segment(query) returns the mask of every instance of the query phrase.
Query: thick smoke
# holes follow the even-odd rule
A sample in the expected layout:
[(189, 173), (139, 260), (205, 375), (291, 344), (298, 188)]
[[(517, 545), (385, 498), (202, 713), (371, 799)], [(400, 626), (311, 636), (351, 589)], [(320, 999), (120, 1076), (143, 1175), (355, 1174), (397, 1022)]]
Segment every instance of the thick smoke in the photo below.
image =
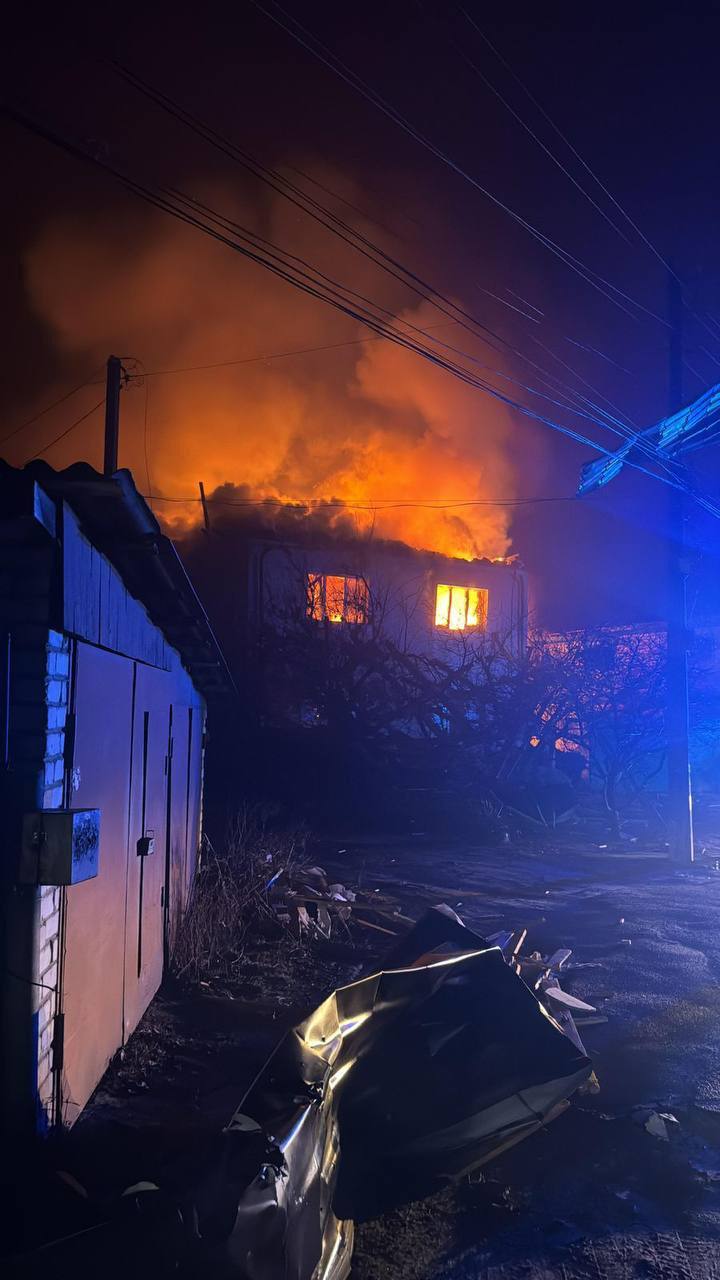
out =
[[(452, 510), (402, 504), (462, 503), (513, 496), (515, 489), (508, 416), (502, 407), (418, 357), (384, 341), (365, 341), (368, 331), (217, 244), (163, 216), (131, 205), (117, 215), (50, 223), (27, 256), (26, 269), (30, 299), (60, 348), (99, 370), (110, 351), (125, 357), (129, 367), (155, 375), (131, 382), (122, 395), (121, 464), (131, 467), (143, 493), (150, 485), (158, 514), (172, 527), (199, 520), (198, 481), (230, 511), (228, 494), (294, 503), (342, 502), (358, 505), (348, 512), (321, 506), (319, 518), (410, 543), (449, 554), (503, 556), (509, 549), (507, 508), (459, 506)], [(382, 274), (278, 203), (249, 209), (231, 191), (214, 188), (209, 200), (345, 280), (443, 340), (482, 355), (482, 347), (428, 303), (398, 291)], [(58, 467), (82, 457), (101, 464), (101, 413), (97, 413), (46, 455)], [(100, 397), (103, 387), (92, 386), (71, 404), (78, 414)], [(254, 358), (318, 346), (332, 349), (259, 362)], [(179, 373), (159, 371), (245, 360), (249, 362)]]

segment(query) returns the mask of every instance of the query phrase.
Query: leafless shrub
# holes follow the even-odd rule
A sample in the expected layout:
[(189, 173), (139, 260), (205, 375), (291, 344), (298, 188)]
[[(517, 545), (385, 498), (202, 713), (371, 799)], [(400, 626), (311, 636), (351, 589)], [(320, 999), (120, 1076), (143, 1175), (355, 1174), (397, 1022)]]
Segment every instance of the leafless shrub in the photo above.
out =
[(195, 982), (232, 977), (243, 954), (248, 936), (275, 918), (268, 897), (269, 888), (276, 875), (291, 868), (304, 849), (306, 834), (302, 829), (291, 831), (273, 829), (270, 824), (271, 812), (262, 806), (244, 806), (232, 819), (221, 851), (217, 851), (206, 838), (192, 896), (178, 930), (173, 955), (173, 970), (176, 976)]

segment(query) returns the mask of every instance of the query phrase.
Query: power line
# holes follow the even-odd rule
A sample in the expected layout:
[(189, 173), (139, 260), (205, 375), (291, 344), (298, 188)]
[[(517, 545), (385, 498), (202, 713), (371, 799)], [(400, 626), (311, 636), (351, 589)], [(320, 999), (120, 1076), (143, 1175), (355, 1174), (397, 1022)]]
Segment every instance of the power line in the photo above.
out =
[(303, 212), (403, 284), (447, 314), (445, 307), (452, 307), (453, 318), (462, 317), (474, 326), (472, 331), (477, 338), (476, 328), (505, 346), (505, 341), (480, 320), (466, 312), (456, 303), (404, 265), (378, 245), (292, 183), (278, 171), (268, 167), (201, 120), (163, 92), (142, 79), (122, 64), (115, 61), (108, 64), (119, 76), (154, 103)]
[(566, 335), (564, 340), (579, 349), (595, 355), (613, 366), (626, 375), (633, 377), (632, 371), (626, 368), (615, 360), (599, 349), (591, 345), (582, 343)]
[(366, 222), (373, 224), (392, 238), (396, 240), (401, 239), (393, 229), (321, 182), (310, 174), (286, 162), (282, 167), (292, 173), (301, 178), (338, 202), (344, 205)]
[(266, 362), (317, 353), (322, 353), (351, 346), (385, 340), (381, 334), (372, 336), (312, 347), (293, 349), (261, 355), (207, 364), (182, 366), (148, 371), (140, 375), (129, 375), (130, 379), (137, 377), (153, 377), (203, 371), (213, 371), (219, 369)]
[[(487, 499), (448, 501), (410, 499), (404, 500), (378, 499), (368, 499), (364, 502), (356, 502), (322, 499), (310, 499), (305, 501), (264, 498), (231, 500), (212, 496), (204, 498), (207, 504), (230, 508), (245, 509), (269, 507), (286, 510), (290, 513), (320, 514), (329, 510), (362, 510), (374, 513), (405, 508), (443, 511), (467, 508), (498, 507), (511, 508), (546, 504), (586, 502), (588, 498), (575, 494), (518, 498), (514, 499)], [(202, 499), (192, 495), (186, 498), (151, 493), (143, 496), (148, 500), (185, 505), (202, 504)], [(720, 516), (720, 510), (714, 500), (705, 495), (688, 490), (704, 509), (715, 516)]]
[(482, 292), (507, 308), (522, 316), (526, 319), (536, 324), (541, 324), (541, 318), (533, 316), (528, 312), (523, 310), (512, 303), (502, 298), (490, 290), (476, 282), (476, 286)]
[(668, 321), (600, 275), (532, 224), (503, 201), (425, 135), (415, 128), (412, 123), (337, 57), (311, 32), (273, 0), (269, 1), (288, 21), (271, 12), (260, 0), (251, 0), (255, 7), (329, 69), (384, 114), (422, 146), (481, 193), (560, 260), (610, 301), (633, 318), (632, 314), (618, 299), (623, 300), (667, 327)]
[[(368, 343), (387, 340), (382, 334), (369, 337), (343, 341), (339, 343), (319, 345), (315, 347), (296, 349), (262, 355), (200, 365), (193, 365), (146, 371), (139, 375), (129, 374), (128, 381), (139, 378), (180, 374), (199, 371), (214, 371), (218, 369), (263, 363), (274, 360), (334, 350), (356, 345), (363, 345)], [(560, 385), (566, 387), (569, 393), (602, 414), (604, 418), (600, 419), (590, 414), (583, 414), (600, 425), (607, 425), (607, 412), (560, 380)], [(548, 354), (598, 395), (602, 395), (599, 391), (545, 345), (540, 344)], [(590, 350), (607, 361), (614, 364), (611, 358), (594, 348), (588, 348), (579, 343), (572, 343), (585, 350)], [(617, 424), (622, 420), (610, 416), (609, 421)], [(427, 326), (428, 329), (448, 327), (445, 325)], [(483, 290), (499, 301), (503, 300), (488, 291)], [(576, 406), (566, 406), (575, 411)], [(457, 321), (449, 321), (448, 324), (455, 324)], [(618, 365), (623, 372), (630, 373)], [(531, 362), (536, 369), (540, 367)], [(653, 456), (649, 450), (647, 456)], [(607, 401), (613, 408), (612, 402)], [(569, 343), (574, 341), (568, 338)]]
[[(152, 85), (118, 62), (111, 62), (110, 66), (119, 76), (169, 114), (269, 186), (323, 226), (434, 306), (477, 338), (496, 348), (499, 343), (571, 396), (571, 403), (559, 401), (501, 371), (484, 364), (474, 356), (446, 343), (439, 344), (506, 381), (513, 382), (531, 395), (539, 395), (554, 405), (578, 412), (576, 391), (525, 354), (399, 261), (287, 180), (277, 171), (267, 167)], [(200, 201), (171, 190), (171, 196), (218, 219), (221, 225), (275, 251), (276, 246), (236, 222), (219, 216)], [(607, 428), (607, 411), (583, 398), (595, 412), (588, 414), (585, 408), (579, 410), (582, 416)], [(407, 326), (427, 338), (426, 330), (402, 321)], [(308, 268), (307, 261), (290, 254), (294, 262)], [(355, 298), (367, 303), (365, 295), (354, 293)], [(322, 276), (326, 283), (330, 282), (328, 276)]]
[[(548, 386), (555, 382), (571, 396), (571, 401), (556, 399), (557, 392), (552, 396), (531, 386), (515, 377), (484, 363), (470, 353), (434, 337), (429, 339), (454, 354), (469, 360), (484, 370), (505, 381), (512, 383), (531, 395), (538, 396), (556, 407), (563, 408), (597, 424), (603, 426), (621, 434), (628, 434), (627, 426), (614, 415), (608, 415), (607, 411), (585, 397), (580, 397), (574, 388), (546, 371), (543, 367), (532, 360), (505, 339), (499, 339), (512, 352), (521, 358), (533, 368), (541, 373), (543, 381), (549, 378)], [(181, 192), (171, 193), (193, 209), (199, 209), (222, 227), (249, 238), (254, 242), (262, 244), (266, 249), (271, 249), (274, 256), (278, 248), (263, 237), (257, 235), (238, 223), (219, 214), (196, 198), (185, 197)], [(408, 320), (401, 320), (400, 323), (426, 339), (430, 336), (426, 330), (415, 325)], [(346, 292), (362, 303), (378, 307), (364, 295), (345, 287)], [(286, 255), (296, 263), (313, 270), (305, 260), (294, 255)], [(325, 284), (335, 285), (337, 284), (321, 272), (320, 277)], [(580, 399), (595, 412), (588, 412), (585, 407), (578, 408), (577, 400)], [(386, 317), (396, 318), (387, 308), (379, 307)], [(558, 361), (576, 377), (580, 377), (564, 362)], [(461, 324), (463, 328), (468, 329), (468, 325), (464, 324), (462, 320), (454, 319), (452, 323)], [(647, 446), (641, 444), (648, 456), (653, 456)], [(468, 331), (476, 338), (481, 336), (472, 329)], [(452, 314), (440, 305), (440, 310), (447, 315)], [(461, 310), (455, 303), (449, 303), (457, 310)], [(581, 378), (584, 383), (592, 389), (591, 385)], [(441, 296), (434, 289), (435, 297)], [(437, 301), (428, 298), (437, 306)], [(488, 332), (487, 327), (481, 326)]]
[(1, 445), (31, 426), (41, 418), (62, 404), (90, 384), (98, 370), (94, 370), (85, 381), (65, 393), (59, 398), (43, 408), (31, 418), (20, 424), (0, 439)]
[[(376, 333), (421, 356), (465, 383), (490, 395), (501, 403), (585, 446), (611, 457), (608, 449), (575, 430), (515, 400), (462, 366), (440, 355), (389, 323), (371, 309), (352, 303), (353, 290), (344, 291), (342, 285), (326, 286), (327, 277), (300, 270), (275, 249), (268, 253), (257, 246), (257, 237), (246, 237), (246, 243), (231, 238), (221, 230), (227, 221), (213, 213), (209, 223), (171, 200), (168, 194), (152, 190), (99, 157), (88, 153), (78, 146), (6, 104), (3, 108), (5, 114), (26, 129), (77, 158), (108, 173), (135, 195), (154, 207), (195, 228), (313, 297), (329, 304), (342, 313), (360, 321)], [(629, 459), (627, 465), (675, 488), (687, 490), (679, 481), (653, 472)], [(625, 430), (616, 432), (638, 448), (643, 446)], [(184, 197), (185, 205), (192, 205), (192, 201)]]
[(62, 440), (67, 436), (78, 426), (105, 404), (105, 396), (100, 401), (78, 418), (68, 427), (36, 453), (32, 457), (30, 460), (34, 460), (40, 457), (56, 444)]
[(520, 87), (534, 106), (568, 148), (604, 194), (668, 272), (677, 280), (674, 270), (597, 175), (581, 154), (562, 131), (546, 110), (528, 88), (510, 64), (503, 56), (475, 20), (461, 6), (460, 11), (467, 21), (480, 36), (491, 51)]
[[(579, 151), (566, 136), (509, 63), (500, 53), (476, 21), (461, 6), (460, 11), (472, 28), (479, 34), (493, 54), (521, 88), (527, 97), (587, 172), (603, 193), (611, 202), (636, 234), (674, 280), (687, 291), (687, 287), (670, 264), (590, 166)], [(544, 150), (548, 150), (540, 140), (478, 69), (478, 73), (514, 116), (538, 142)], [(686, 304), (689, 315), (697, 321), (705, 331), (717, 340), (716, 336), (701, 316)], [(464, 51), (458, 49), (464, 59), (470, 61)]]
[[(511, 351), (543, 375), (543, 380), (549, 378), (569, 393), (572, 398), (571, 402), (556, 399), (557, 391), (553, 397), (525, 383), (513, 376), (487, 365), (472, 354), (437, 338), (431, 337), (426, 330), (405, 319), (398, 320), (393, 312), (373, 302), (364, 295), (346, 286), (339, 286), (336, 281), (316, 269), (304, 259), (280, 249), (270, 241), (224, 215), (220, 214), (197, 198), (185, 196), (181, 191), (173, 190), (167, 193), (195, 211), (199, 210), (224, 230), (229, 230), (234, 234), (238, 234), (256, 246), (261, 246), (265, 252), (270, 251), (272, 257), (277, 259), (278, 254), (311, 272), (315, 271), (324, 287), (331, 286), (331, 292), (336, 292), (338, 288), (344, 289), (345, 293), (361, 303), (372, 307), (421, 336), (472, 362), (484, 370), (505, 381), (512, 383), (531, 395), (538, 396), (556, 407), (567, 409), (601, 426), (609, 427), (607, 412), (593, 404), (594, 413), (588, 413), (586, 409), (577, 407), (577, 394), (575, 390), (547, 371), (497, 334), (492, 334)], [(437, 302), (438, 297), (463, 315), (467, 315), (458, 305), (445, 298), (430, 286), (426, 286), (434, 293), (434, 298), (428, 298), (412, 284), (414, 291), (437, 307), (443, 314), (451, 316), (451, 312)], [(482, 337), (460, 319), (453, 318), (452, 323), (460, 324), (476, 338)], [(473, 321), (489, 333), (493, 332), (477, 321)], [(307, 271), (301, 270), (300, 274), (308, 278)], [(617, 419), (610, 418), (611, 422), (619, 423)], [(397, 272), (389, 272), (398, 278)], [(599, 411), (603, 418), (596, 417)], [(612, 425), (610, 430), (617, 430)], [(382, 250), (378, 251), (385, 256)]]
[[(118, 62), (111, 62), (110, 67), (125, 81), (203, 139), (237, 163), (355, 250), (371, 261), (473, 335), (496, 349), (498, 343), (555, 383), (574, 393), (554, 375), (550, 374), (504, 338), (376, 244), (286, 179), (276, 170), (269, 168), (192, 114), (177, 102)], [(274, 248), (269, 242), (235, 223), (224, 219), (225, 224), (267, 246)], [(189, 203), (208, 212), (213, 212), (194, 198)], [(174, 191), (170, 195), (186, 200), (181, 193)], [(462, 352), (465, 357), (478, 363), (477, 358)], [(506, 379), (508, 375), (494, 371), (496, 375)], [(294, 258), (304, 266), (309, 265), (301, 259)], [(425, 334), (425, 329), (416, 331)]]
[[(211, 496), (206, 498), (207, 503), (221, 506), (242, 508), (247, 507), (269, 507), (285, 508), (289, 510), (319, 510), (338, 509), (378, 511), (406, 508), (437, 510), (502, 506), (509, 507), (550, 503), (581, 501), (577, 495), (558, 495), (509, 499), (488, 499), (445, 501), (417, 499), (368, 499), (364, 502), (318, 499), (310, 499), (306, 501), (287, 501), (267, 498), (230, 500)], [(148, 500), (185, 504), (191, 503), (195, 504), (202, 503), (202, 499), (195, 496), (182, 497), (153, 494), (142, 495)]]
[(506, 289), (510, 294), (534, 311), (538, 313), (539, 316), (544, 317), (545, 312), (511, 289)]
[[(629, 245), (630, 242), (625, 234), (574, 176), (566, 166), (544, 142), (461, 46), (451, 36), (447, 36), (448, 42), (466, 64), (503, 106), (506, 110), (544, 153), (617, 234)], [(460, 10), (464, 16), (470, 20), (464, 10)]]

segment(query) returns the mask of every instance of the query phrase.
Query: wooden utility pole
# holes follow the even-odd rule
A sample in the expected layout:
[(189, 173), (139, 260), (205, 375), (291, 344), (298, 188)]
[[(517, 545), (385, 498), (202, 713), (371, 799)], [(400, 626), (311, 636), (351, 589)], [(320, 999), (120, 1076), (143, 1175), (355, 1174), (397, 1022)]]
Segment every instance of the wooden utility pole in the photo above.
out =
[[(669, 601), (667, 635), (667, 705), (669, 832), (670, 853), (673, 860), (686, 865), (694, 862), (694, 844), (689, 742), (690, 717), (689, 712), (688, 657), (689, 638), (687, 616), (687, 572), (685, 549), (686, 501), (681, 488), (670, 487), (670, 523)], [(682, 407), (683, 359), (683, 303), (680, 283), (671, 272), (669, 279), (670, 362), (669, 367), (669, 413), (676, 413)]]
[(206, 534), (210, 532), (210, 520), (208, 506), (203, 482), (202, 479), (199, 483), (200, 499), (202, 507), (204, 524), (203, 530)]
[(111, 355), (107, 361), (105, 416), (104, 457), (104, 475), (109, 476), (115, 473), (118, 468), (119, 420), (120, 397), (122, 366), (120, 358)]

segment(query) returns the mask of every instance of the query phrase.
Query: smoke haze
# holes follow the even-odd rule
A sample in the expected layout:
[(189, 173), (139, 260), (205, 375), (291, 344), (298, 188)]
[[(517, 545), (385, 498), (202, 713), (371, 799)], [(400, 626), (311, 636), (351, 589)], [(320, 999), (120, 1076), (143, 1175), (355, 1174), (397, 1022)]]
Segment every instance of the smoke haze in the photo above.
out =
[[(369, 331), (204, 237), (160, 214), (130, 205), (118, 214), (49, 222), (26, 256), (27, 287), (33, 306), (62, 352), (97, 368), (95, 384), (69, 403), (77, 416), (102, 396), (102, 367), (109, 352), (120, 354), (134, 373), (156, 375), (132, 380), (122, 394), (121, 465), (131, 466), (140, 490), (153, 493), (158, 514), (171, 528), (199, 520), (198, 480), (210, 495), (221, 486), (237, 486), (244, 497), (296, 503), (340, 502), (357, 505), (352, 517), (359, 529), (371, 522), (378, 536), (401, 539), (415, 546), (463, 556), (504, 556), (510, 548), (507, 508), (461, 507), (447, 512), (418, 506), (382, 507), (390, 503), (460, 503), (514, 496), (516, 489), (508, 413), (498, 404), (415, 355), (382, 340), (365, 341)], [(196, 185), (192, 192), (222, 210), (392, 308), (413, 325), (430, 329), (436, 342), (448, 342), (487, 360), (481, 344), (423, 299), (408, 307), (410, 294), (275, 198), (251, 204), (234, 188)], [(82, 457), (100, 465), (103, 414), (99, 412), (46, 454), (55, 467)], [(262, 361), (256, 358), (317, 347), (332, 349)], [(355, 218), (363, 231), (378, 238), (378, 227)], [(337, 175), (320, 175), (337, 190), (343, 184)], [(209, 369), (193, 367), (245, 360), (249, 362)], [(346, 182), (341, 194), (361, 200)], [(59, 427), (72, 419), (67, 404)]]

